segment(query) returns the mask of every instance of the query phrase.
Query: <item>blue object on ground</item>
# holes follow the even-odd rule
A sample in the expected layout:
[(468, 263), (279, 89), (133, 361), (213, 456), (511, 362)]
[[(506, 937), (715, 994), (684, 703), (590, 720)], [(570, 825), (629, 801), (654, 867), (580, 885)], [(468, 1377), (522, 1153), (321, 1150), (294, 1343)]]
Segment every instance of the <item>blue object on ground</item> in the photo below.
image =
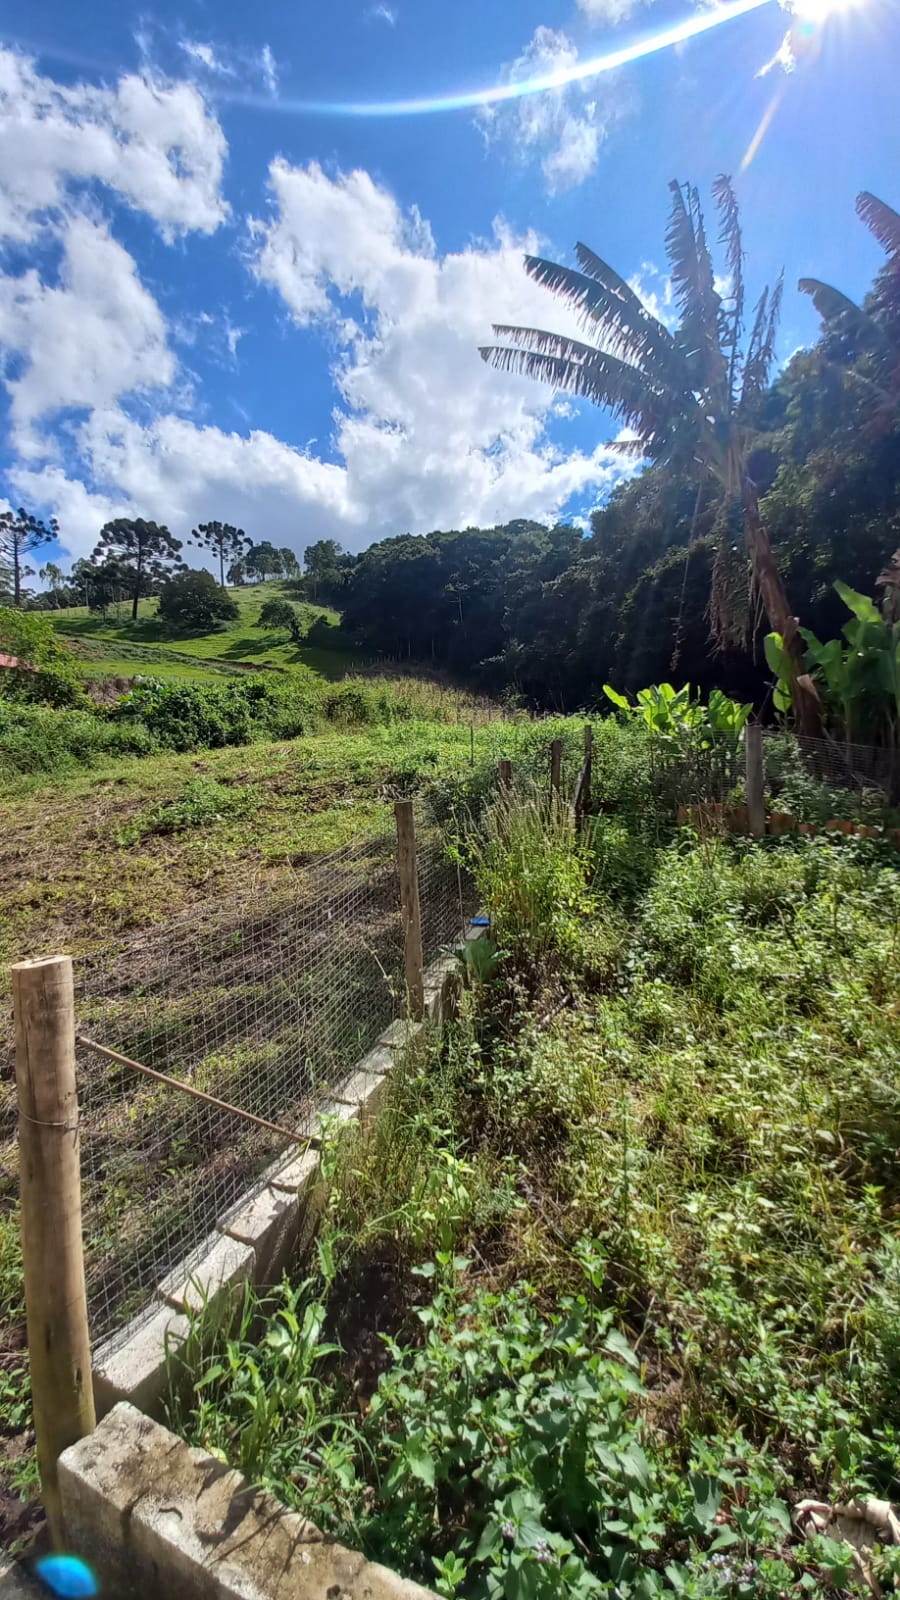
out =
[(470, 919), (470, 926), (475, 927), (486, 927), (490, 925), (490, 920), (488, 916), (475, 916)]
[(43, 1585), (62, 1600), (82, 1600), (99, 1595), (99, 1590), (95, 1576), (88, 1565), (80, 1557), (64, 1554), (52, 1554), (40, 1558), (35, 1562), (34, 1571)]

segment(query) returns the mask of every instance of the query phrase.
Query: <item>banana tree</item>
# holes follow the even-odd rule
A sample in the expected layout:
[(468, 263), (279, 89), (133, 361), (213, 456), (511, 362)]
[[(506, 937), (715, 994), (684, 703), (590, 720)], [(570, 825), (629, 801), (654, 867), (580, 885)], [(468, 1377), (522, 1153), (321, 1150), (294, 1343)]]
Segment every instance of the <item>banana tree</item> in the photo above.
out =
[(611, 703), (630, 717), (642, 721), (647, 729), (665, 743), (684, 753), (689, 749), (705, 751), (717, 749), (734, 753), (740, 745), (743, 729), (752, 711), (752, 705), (735, 702), (718, 689), (711, 690), (706, 707), (699, 698), (693, 699), (689, 683), (677, 691), (671, 684), (663, 683), (637, 691), (635, 705), (609, 685), (604, 685), (604, 692)]
[(790, 687), (798, 725), (808, 734), (819, 732), (819, 701), (805, 668), (802, 640), (780, 576), (748, 465), (760, 408), (774, 358), (783, 280), (760, 294), (744, 344), (745, 291), (743, 245), (736, 198), (729, 178), (722, 176), (713, 184), (730, 291), (720, 294), (697, 189), (674, 181), (666, 250), (681, 321), (674, 332), (652, 315), (626, 281), (584, 243), (575, 246), (580, 271), (539, 257), (525, 256), (525, 269), (533, 279), (569, 304), (586, 336), (584, 340), (542, 329), (498, 324), (493, 330), (503, 343), (482, 348), (482, 358), (500, 370), (524, 374), (608, 408), (629, 429), (629, 438), (616, 446), (637, 457), (688, 468), (717, 485), (722, 502), (721, 537), (710, 602), (713, 631), (720, 641), (735, 633), (735, 600), (728, 577), (733, 522), (741, 529), (749, 569), (740, 622), (741, 632), (750, 633), (754, 608), (748, 601), (758, 597), (792, 664)]
[[(834, 587), (852, 614), (842, 629), (844, 638), (821, 642), (811, 630), (802, 630), (809, 670), (821, 687), (826, 703), (834, 714), (841, 734), (847, 742), (872, 742), (900, 750), (900, 606), (897, 602), (900, 585), (894, 583), (893, 572), (900, 567), (899, 559), (878, 579), (886, 594), (880, 610), (875, 601), (838, 580)], [(778, 633), (771, 633), (765, 640), (766, 659), (777, 678), (773, 701), (777, 710), (786, 711), (790, 704), (787, 676), (791, 666)]]

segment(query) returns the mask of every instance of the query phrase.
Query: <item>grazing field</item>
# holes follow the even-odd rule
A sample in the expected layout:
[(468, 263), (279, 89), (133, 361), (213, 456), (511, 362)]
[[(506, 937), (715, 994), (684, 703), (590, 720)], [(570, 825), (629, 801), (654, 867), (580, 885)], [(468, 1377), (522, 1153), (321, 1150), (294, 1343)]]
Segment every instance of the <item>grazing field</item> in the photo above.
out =
[[(339, 615), (328, 607), (293, 600), (301, 628), (308, 629), (321, 617), (335, 630), (335, 648), (317, 643), (293, 643), (284, 631), (261, 628), (258, 624), (259, 613), (267, 600), (292, 598), (281, 582), (268, 582), (227, 591), (240, 608), (239, 617), (208, 632), (179, 633), (157, 615), (156, 599), (139, 601), (137, 622), (132, 622), (130, 603), (113, 604), (105, 617), (79, 606), (46, 613), (62, 639), (69, 644), (88, 677), (129, 677), (141, 674), (160, 676), (183, 676), (193, 682), (218, 679), (221, 668), (242, 664), (258, 668), (278, 668), (286, 672), (307, 670), (332, 680), (342, 677), (354, 667), (357, 658), (338, 633)], [(180, 656), (186, 657), (184, 674), (171, 671)]]

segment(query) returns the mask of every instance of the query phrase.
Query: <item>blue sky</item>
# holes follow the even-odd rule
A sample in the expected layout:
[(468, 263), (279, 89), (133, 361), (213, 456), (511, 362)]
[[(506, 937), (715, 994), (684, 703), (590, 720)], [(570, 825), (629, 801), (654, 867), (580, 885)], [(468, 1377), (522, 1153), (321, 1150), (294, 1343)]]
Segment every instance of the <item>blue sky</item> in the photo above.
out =
[(794, 288), (799, 275), (821, 276), (860, 296), (880, 263), (877, 247), (853, 215), (854, 196), (863, 187), (900, 206), (900, 121), (896, 113), (899, 0), (864, 0), (822, 16), (826, 0), (800, 0), (816, 17), (791, 17), (772, 0), (695, 38), (608, 73), (479, 108), (385, 117), (310, 110), (310, 104), (444, 97), (558, 72), (711, 10), (669, 0), (456, 0), (332, 0), (331, 5), (199, 3), (113, 8), (36, 0), (27, 8), (0, 5), (0, 342), (3, 382), (0, 496), (59, 517), (64, 552), (87, 555), (110, 515), (149, 515), (185, 538), (197, 522), (221, 517), (295, 549), (329, 535), (354, 551), (385, 535), (529, 516), (585, 515), (607, 495), (622, 470), (606, 417), (483, 367), (476, 352), (495, 319), (565, 327), (565, 312), (521, 271), (523, 248), (567, 258), (580, 237), (617, 266), (664, 316), (673, 315), (663, 249), (669, 178), (692, 179), (706, 193), (717, 172), (733, 174), (741, 201), (752, 286), (787, 269), (781, 357), (816, 336), (815, 310)]

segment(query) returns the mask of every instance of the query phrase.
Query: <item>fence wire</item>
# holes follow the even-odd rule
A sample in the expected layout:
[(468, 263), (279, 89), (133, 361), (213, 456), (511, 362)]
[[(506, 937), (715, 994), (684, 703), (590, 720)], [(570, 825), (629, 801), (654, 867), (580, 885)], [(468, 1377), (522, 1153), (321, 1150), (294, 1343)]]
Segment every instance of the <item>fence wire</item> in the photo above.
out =
[(857, 798), (857, 805), (850, 808), (856, 813), (900, 806), (900, 748), (888, 746), (873, 746), (829, 738), (816, 739), (767, 731), (764, 735), (764, 753), (768, 778), (776, 791), (789, 785), (792, 778), (799, 774), (825, 787)]
[[(287, 1129), (302, 1128), (318, 1100), (333, 1087), (400, 1011), (404, 997), (404, 962), (394, 833), (356, 842), (310, 864), (287, 891), (253, 908), (238, 900), (215, 904), (80, 959), (75, 963), (77, 1032), (99, 1043)], [(260, 1184), (261, 1173), (290, 1145), (279, 1135), (78, 1047), (85, 1255), (91, 1334), (96, 1342), (151, 1305), (158, 1285), (168, 1272), (201, 1253), (216, 1223)], [(437, 824), (418, 806), (417, 837), (425, 961), (433, 959), (475, 909), (472, 888), (447, 853)]]

